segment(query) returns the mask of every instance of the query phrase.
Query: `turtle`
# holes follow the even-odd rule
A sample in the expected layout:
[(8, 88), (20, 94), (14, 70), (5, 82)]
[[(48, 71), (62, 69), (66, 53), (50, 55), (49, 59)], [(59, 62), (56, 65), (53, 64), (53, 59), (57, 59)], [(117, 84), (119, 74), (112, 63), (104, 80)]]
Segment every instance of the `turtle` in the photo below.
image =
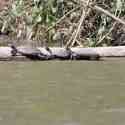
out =
[(15, 55), (19, 54), (28, 58), (32, 60), (47, 60), (51, 58), (52, 57), (44, 54), (38, 49), (36, 47), (24, 46), (17, 47), (13, 45), (11, 45), (12, 51), (11, 50), (12, 56), (17, 56)]

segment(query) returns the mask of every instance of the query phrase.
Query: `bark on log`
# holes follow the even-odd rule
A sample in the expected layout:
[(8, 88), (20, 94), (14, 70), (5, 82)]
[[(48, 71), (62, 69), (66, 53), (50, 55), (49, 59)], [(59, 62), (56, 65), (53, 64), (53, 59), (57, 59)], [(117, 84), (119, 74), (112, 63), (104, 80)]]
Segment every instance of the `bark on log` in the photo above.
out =
[[(23, 60), (28, 60), (28, 56), (26, 55), (32, 55), (35, 51), (36, 56), (38, 53), (38, 57), (44, 54), (43, 58), (39, 59), (39, 60), (57, 59), (88, 59), (88, 60), (95, 59), (99, 59), (99, 57), (125, 57), (125, 46), (118, 46), (116, 47), (106, 47), (86, 48), (74, 48), (76, 47), (69, 49), (71, 50), (67, 50), (64, 48), (54, 47), (50, 47), (49, 50), (45, 48), (39, 47), (36, 48), (36, 52), (34, 49), (26, 48), (24, 46), (25, 50), (24, 52), (21, 56), (21, 53), (19, 53), (15, 56), (12, 56), (12, 50), (14, 50), (10, 47), (0, 47), (0, 60), (20, 60), (25, 61)], [(23, 51), (23, 47), (17, 47), (17, 49), (21, 50), (22, 49)], [(44, 56), (47, 57), (52, 57), (50, 58), (44, 58)], [(30, 49), (30, 53), (29, 51)], [(30, 59), (32, 59), (31, 57)]]

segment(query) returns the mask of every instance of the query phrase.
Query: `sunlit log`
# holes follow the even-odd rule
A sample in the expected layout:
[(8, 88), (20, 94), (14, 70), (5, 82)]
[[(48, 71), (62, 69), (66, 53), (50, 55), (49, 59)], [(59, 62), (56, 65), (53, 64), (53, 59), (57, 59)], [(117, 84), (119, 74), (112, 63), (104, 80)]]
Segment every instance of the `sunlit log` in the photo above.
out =
[(48, 48), (39, 47), (35, 48), (25, 47), (17, 47), (17, 52), (15, 56), (12, 53), (13, 49), (10, 47), (0, 47), (0, 60), (23, 60), (27, 59), (34, 60), (46, 60), (63, 59), (70, 60), (77, 59), (75, 60), (79, 59), (84, 60), (84, 59), (93, 60), (97, 60), (104, 57), (125, 57), (125, 46), (118, 46), (116, 47), (99, 47), (91, 48), (93, 47), (87, 48), (83, 48), (75, 47), (68, 49), (57, 47), (51, 47), (47, 49)]

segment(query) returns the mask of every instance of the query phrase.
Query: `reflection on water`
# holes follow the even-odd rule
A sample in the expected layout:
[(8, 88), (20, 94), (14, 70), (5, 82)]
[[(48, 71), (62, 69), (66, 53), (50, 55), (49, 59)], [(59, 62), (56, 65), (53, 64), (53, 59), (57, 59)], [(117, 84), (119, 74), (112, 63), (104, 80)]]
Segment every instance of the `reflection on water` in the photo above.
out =
[(125, 125), (125, 69), (124, 71), (125, 60), (116, 60), (114, 61), (100, 61), (96, 62), (78, 61), (66, 61), (62, 62), (58, 61), (48, 62), (0, 62), (0, 125), (63, 125)]

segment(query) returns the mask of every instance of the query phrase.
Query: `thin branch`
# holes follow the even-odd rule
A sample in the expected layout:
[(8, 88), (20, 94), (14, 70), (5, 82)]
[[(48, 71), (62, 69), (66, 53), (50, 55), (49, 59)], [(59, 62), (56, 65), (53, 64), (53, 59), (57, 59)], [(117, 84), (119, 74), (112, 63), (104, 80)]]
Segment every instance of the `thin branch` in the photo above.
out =
[(71, 45), (72, 46), (75, 44), (77, 37), (80, 31), (81, 27), (82, 24), (84, 19), (85, 19), (86, 16), (84, 15), (86, 14), (84, 8), (82, 14), (80, 21), (76, 32), (75, 31), (75, 35), (73, 41)]
[(108, 16), (112, 18), (118, 22), (124, 25), (125, 25), (125, 21), (117, 17), (113, 14), (112, 14), (108, 11), (96, 5), (92, 8), (97, 10), (101, 12), (102, 12)]
[[(110, 29), (109, 32), (104, 35), (96, 44), (96, 46), (100, 45), (104, 40), (106, 38), (107, 38), (115, 27), (117, 23), (116, 21)], [(118, 18), (120, 16), (121, 12), (121, 10), (118, 14)], [(117, 15), (117, 11), (116, 9), (115, 16)]]
[(102, 37), (96, 44), (96, 46), (100, 45), (103, 41), (106, 37), (107, 38), (112, 31), (116, 25), (118, 23), (115, 22), (107, 34)]
[[(100, 7), (99, 6), (92, 3), (91, 2), (88, 6), (91, 8), (103, 13), (108, 16), (120, 23), (124, 25), (125, 25), (125, 21), (117, 17), (113, 14), (106, 10)], [(87, 5), (87, 2), (86, 2), (82, 0), (81, 1), (81, 3), (84, 3), (79, 5), (82, 5), (80, 6)]]
[(62, 17), (54, 24), (47, 29), (46, 33), (53, 29), (55, 26), (56, 28), (57, 23), (58, 24), (63, 20), (69, 15), (81, 7), (79, 6), (75, 8), (74, 8), (68, 12)]
[[(88, 13), (85, 11), (88, 11), (88, 7), (90, 0), (88, 0), (87, 3), (87, 5), (85, 9), (83, 8), (82, 16), (81, 17), (77, 30), (75, 34), (74, 39), (71, 46), (73, 46), (75, 44), (76, 40), (81, 28), (82, 24), (86, 17), (86, 13)], [(82, 44), (78, 42), (78, 44), (82, 45)]]
[(66, 44), (65, 48), (68, 48), (69, 47), (72, 40), (76, 32), (75, 30), (72, 34), (72, 35), (69, 40)]

